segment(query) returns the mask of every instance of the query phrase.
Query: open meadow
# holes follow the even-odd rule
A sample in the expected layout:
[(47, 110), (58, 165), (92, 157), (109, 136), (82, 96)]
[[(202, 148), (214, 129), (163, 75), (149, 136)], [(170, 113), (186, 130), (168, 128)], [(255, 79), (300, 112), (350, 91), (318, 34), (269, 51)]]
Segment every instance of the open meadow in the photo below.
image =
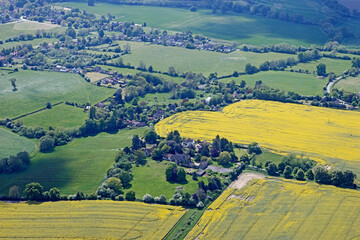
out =
[(360, 222), (359, 212), (360, 208), (360, 192), (353, 190), (347, 190), (329, 186), (321, 186), (314, 183), (304, 183), (293, 181), (283, 181), (279, 179), (266, 180), (262, 179), (252, 181), (247, 187), (240, 189), (228, 188), (205, 212), (201, 219), (186, 237), (185, 239), (266, 239), (317, 239), (358, 239), (360, 232), (358, 226)]
[(299, 70), (300, 68), (303, 72), (304, 71), (308, 70), (309, 73), (314, 73), (314, 71), (316, 75), (316, 69), (317, 65), (321, 63), (326, 65), (326, 69), (327, 73), (333, 72), (337, 75), (342, 75), (344, 71), (350, 69), (352, 65), (351, 61), (347, 60), (343, 60), (327, 58), (323, 58), (321, 59), (316, 61), (312, 61), (308, 63), (299, 63), (298, 65), (291, 67), (286, 68), (288, 69)]
[(77, 201), (69, 202), (47, 202), (39, 204), (28, 204), (24, 203), (12, 204), (0, 202), (0, 238), (5, 239), (13, 238), (22, 239), (111, 239), (120, 239), (124, 240), (131, 239), (162, 239), (167, 233), (186, 212), (180, 207), (157, 205), (152, 205), (136, 202), (93, 201)]
[(142, 137), (145, 128), (119, 130), (117, 134), (101, 133), (96, 136), (77, 139), (75, 139), (65, 146), (56, 147), (54, 151), (50, 153), (39, 153), (31, 159), (31, 165), (25, 170), (21, 172), (9, 174), (4, 174), (0, 175), (0, 194), (8, 194), (9, 188), (14, 185), (19, 186), (21, 191), (24, 190), (25, 185), (31, 182), (39, 182), (47, 190), (53, 187), (59, 188), (62, 194), (66, 195), (75, 193), (79, 191), (85, 194), (94, 193), (100, 185), (106, 172), (115, 162), (115, 157), (119, 150), (127, 146), (131, 146), (131, 142), (133, 135), (137, 134)]
[(235, 143), (245, 143), (258, 142), (261, 146), (272, 150), (276, 152), (292, 152), (310, 157), (318, 161), (332, 163), (341, 168), (353, 169), (356, 173), (360, 173), (360, 166), (359, 162), (360, 158), (360, 128), (358, 123), (360, 120), (360, 113), (347, 111), (293, 104), (256, 100), (246, 100), (231, 105), (224, 108), (222, 112), (214, 112), (196, 111), (179, 113), (167, 118), (156, 124), (155, 129), (160, 136), (166, 136), (168, 132), (178, 130), (182, 136), (197, 139), (213, 140), (218, 133), (221, 137), (225, 137)]
[[(89, 103), (94, 104), (111, 96), (115, 90), (113, 89), (101, 88), (93, 85), (85, 81), (81, 76), (74, 74), (66, 73), (31, 71), (21, 71), (10, 74), (4, 70), (0, 72), (0, 95), (2, 96), (0, 108), (0, 119), (4, 119), (6, 117), (13, 118), (45, 107), (46, 103), (49, 102), (52, 104), (68, 101), (83, 104)], [(13, 91), (10, 80), (12, 78), (16, 78), (16, 83), (17, 91)]]
[(46, 109), (42, 111), (20, 118), (25, 126), (39, 126), (45, 128), (43, 129), (48, 129), (50, 126), (54, 128), (60, 127), (67, 128), (78, 127), (84, 124), (88, 117), (87, 113), (84, 113), (84, 109), (71, 106), (65, 104), (61, 104), (52, 107), (51, 109)]
[(97, 2), (95, 7), (89, 7), (85, 1), (81, 2), (69, 2), (57, 4), (61, 6), (81, 9), (101, 15), (106, 15), (110, 13), (114, 16), (116, 21), (133, 21), (139, 24), (146, 22), (148, 26), (156, 28), (178, 31), (191, 31), (197, 34), (202, 34), (209, 37), (256, 45), (279, 43), (284, 42), (301, 45), (322, 44), (326, 42), (326, 35), (321, 31), (319, 27), (310, 25), (303, 25), (272, 19), (243, 14), (212, 14), (210, 10), (200, 10), (193, 12), (186, 9), (142, 6), (115, 5), (101, 2)]
[(323, 95), (323, 88), (327, 82), (325, 79), (316, 79), (315, 75), (309, 74), (299, 73), (284, 71), (268, 71), (266, 72), (260, 72), (256, 74), (250, 75), (241, 75), (237, 78), (233, 77), (231, 78), (221, 79), (218, 81), (227, 83), (233, 80), (238, 84), (243, 80), (245, 81), (247, 85), (254, 87), (257, 81), (261, 80), (264, 85), (274, 88), (280, 89), (286, 91), (292, 91), (304, 95)]
[(342, 89), (343, 89), (346, 91), (356, 93), (360, 92), (360, 77), (358, 76), (356, 77), (349, 77), (342, 80), (341, 80), (335, 84), (333, 88)]
[(29, 33), (33, 34), (38, 30), (46, 30), (57, 31), (66, 30), (58, 25), (55, 25), (47, 23), (42, 23), (30, 21), (24, 21), (22, 22), (11, 23), (5, 24), (0, 24), (0, 40), (4, 41), (8, 38), (17, 36), (21, 33), (25, 33), (25, 34)]
[[(140, 198), (148, 193), (155, 197), (156, 196), (165, 195), (168, 200), (174, 195), (174, 192), (177, 186), (183, 186), (183, 191), (192, 194), (195, 192), (198, 187), (198, 182), (193, 180), (190, 175), (186, 175), (187, 183), (179, 184), (181, 183), (171, 183), (166, 180), (165, 174), (166, 168), (169, 162), (165, 161), (160, 162), (153, 160), (148, 160), (146, 165), (143, 166), (133, 167), (132, 171), (134, 176), (131, 189), (136, 192), (137, 196)], [(199, 177), (197, 181), (202, 181), (206, 182), (205, 178)]]
[(206, 77), (211, 73), (217, 72), (219, 76), (232, 74), (235, 71), (244, 71), (247, 63), (257, 66), (267, 61), (286, 59), (295, 55), (293, 55), (278, 53), (266, 53), (260, 54), (251, 52), (237, 51), (227, 54), (215, 52), (207, 51), (193, 50), (176, 47), (172, 47), (159, 45), (154, 45), (142, 42), (128, 42), (124, 41), (120, 42), (122, 46), (128, 43), (131, 47), (131, 53), (123, 56), (124, 63), (129, 63), (134, 66), (139, 66), (139, 62), (142, 61), (148, 66), (152, 65), (155, 70), (167, 72), (170, 66), (174, 66), (177, 71), (184, 72), (191, 71), (197, 73), (203, 73)]
[(21, 151), (25, 151), (29, 153), (30, 154), (35, 149), (35, 145), (31, 140), (24, 137), (22, 137), (3, 128), (0, 128), (0, 159), (14, 155)]

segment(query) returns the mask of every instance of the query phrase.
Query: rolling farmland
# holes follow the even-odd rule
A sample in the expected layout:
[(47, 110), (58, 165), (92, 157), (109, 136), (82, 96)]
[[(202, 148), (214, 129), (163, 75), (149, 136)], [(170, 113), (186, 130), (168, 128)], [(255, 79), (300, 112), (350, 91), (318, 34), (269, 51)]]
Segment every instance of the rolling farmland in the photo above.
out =
[(0, 128), (0, 159), (5, 158), (3, 157), (8, 157), (11, 155), (15, 155), (19, 152), (22, 151), (26, 151), (30, 153), (35, 149), (35, 145), (31, 140), (24, 137), (19, 136), (16, 134), (2, 128)]
[(312, 183), (303, 183), (294, 181), (268, 180), (253, 180), (247, 187), (238, 190), (229, 188), (210, 206), (196, 226), (192, 230), (185, 239), (298, 239), (356, 239), (360, 234), (358, 226), (360, 219), (359, 213), (360, 209), (360, 195), (358, 191), (341, 189), (330, 186), (322, 186)]
[(212, 140), (218, 134), (236, 143), (246, 143), (257, 142), (262, 146), (273, 150), (277, 152), (293, 152), (314, 158), (316, 160), (326, 160), (330, 162), (345, 162), (341, 160), (346, 160), (355, 164), (359, 169), (360, 151), (359, 147), (360, 141), (360, 128), (358, 124), (360, 120), (360, 113), (308, 106), (267, 101), (255, 100), (249, 100), (236, 103), (224, 108), (222, 112), (187, 112), (174, 115), (158, 123), (155, 127), (156, 131), (162, 136), (166, 136), (168, 132), (178, 130), (182, 136), (197, 139), (201, 139)]
[(137, 239), (161, 239), (175, 224), (185, 212), (181, 207), (177, 207), (157, 205), (148, 205), (143, 203), (133, 202), (93, 201), (83, 201), (65, 202), (48, 202), (40, 204), (29, 204), (23, 203), (15, 204), (11, 204), (0, 202), (0, 238), (14, 238), (23, 239), (27, 238), (40, 239)]

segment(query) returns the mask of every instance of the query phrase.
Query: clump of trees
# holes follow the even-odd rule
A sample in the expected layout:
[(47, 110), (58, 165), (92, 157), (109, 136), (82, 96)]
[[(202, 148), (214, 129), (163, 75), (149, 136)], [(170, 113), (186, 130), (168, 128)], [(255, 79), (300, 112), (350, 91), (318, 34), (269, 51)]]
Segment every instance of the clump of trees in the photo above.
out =
[(186, 173), (184, 169), (182, 168), (178, 168), (176, 164), (172, 163), (166, 168), (165, 174), (166, 176), (166, 180), (170, 182), (187, 183), (186, 177)]
[(0, 162), (0, 173), (11, 173), (21, 171), (27, 168), (30, 163), (30, 157), (28, 153), (24, 151), (22, 151), (15, 155), (1, 159)]

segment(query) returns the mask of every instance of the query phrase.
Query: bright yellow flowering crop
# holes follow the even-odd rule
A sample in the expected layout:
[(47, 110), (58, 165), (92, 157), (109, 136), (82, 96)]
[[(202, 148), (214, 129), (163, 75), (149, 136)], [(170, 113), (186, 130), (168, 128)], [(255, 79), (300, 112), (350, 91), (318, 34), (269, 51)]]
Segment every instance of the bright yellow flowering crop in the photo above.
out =
[(155, 128), (158, 134), (165, 137), (169, 131), (178, 130), (182, 136), (198, 139), (212, 140), (218, 134), (236, 143), (245, 143), (258, 142), (261, 146), (277, 152), (293, 152), (317, 159), (329, 160), (338, 159), (353, 161), (360, 161), (360, 113), (356, 112), (309, 106), (268, 101), (254, 100), (246, 100), (231, 105), (224, 108), (222, 112), (213, 112), (201, 111), (185, 112), (177, 114), (165, 119), (157, 124)]
[(360, 192), (353, 190), (346, 190), (330, 186), (321, 186), (314, 183), (303, 184), (289, 181), (285, 182), (278, 180), (254, 180), (255, 184), (250, 185), (240, 190), (228, 189), (211, 205), (185, 239), (224, 239), (228, 240), (251, 239), (291, 239), (306, 240), (351, 239), (356, 239), (360, 234), (359, 226), (360, 222)]
[(48, 202), (40, 204), (29, 205), (24, 203), (12, 204), (0, 202), (0, 238), (5, 239), (11, 238), (24, 239), (118, 239), (162, 239), (183, 215), (185, 212), (182, 208), (169, 206), (157, 205), (152, 205), (136, 202), (93, 201), (83, 201), (63, 202)]

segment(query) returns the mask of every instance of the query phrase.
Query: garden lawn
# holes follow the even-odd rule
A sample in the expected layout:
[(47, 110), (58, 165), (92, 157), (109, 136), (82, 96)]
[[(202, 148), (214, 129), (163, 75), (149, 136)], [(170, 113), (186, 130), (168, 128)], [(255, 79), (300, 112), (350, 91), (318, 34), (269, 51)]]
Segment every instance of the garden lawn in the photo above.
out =
[(77, 139), (75, 139), (66, 145), (58, 147), (51, 153), (39, 153), (31, 159), (31, 165), (25, 170), (19, 173), (5, 174), (0, 175), (0, 194), (8, 194), (9, 189), (12, 185), (16, 185), (20, 187), (21, 191), (24, 190), (25, 185), (31, 182), (38, 182), (43, 185), (45, 190), (55, 187), (59, 188), (63, 195), (73, 194), (79, 191), (85, 194), (94, 193), (100, 185), (107, 171), (115, 162), (115, 157), (119, 150), (126, 146), (131, 146), (131, 142), (133, 135), (137, 134), (142, 136), (146, 128), (137, 128), (139, 129), (127, 130), (129, 129), (121, 130), (115, 134), (101, 133), (96, 136)]
[(35, 148), (35, 143), (30, 140), (24, 137), (22, 137), (3, 128), (0, 128), (0, 159), (14, 155), (21, 151), (25, 151), (29, 153), (30, 154)]
[(84, 109), (71, 106), (65, 104), (61, 104), (52, 107), (51, 109), (46, 109), (42, 111), (32, 114), (22, 118), (20, 118), (23, 122), (25, 126), (40, 126), (44, 128), (44, 129), (48, 129), (50, 126), (54, 128), (61, 127), (67, 128), (76, 127), (83, 125), (88, 116), (84, 113)]
[(206, 77), (211, 73), (217, 72), (219, 76), (233, 74), (234, 71), (238, 71), (243, 72), (247, 63), (257, 66), (266, 61), (285, 59), (290, 57), (294, 57), (294, 55), (275, 53), (265, 53), (261, 54), (257, 53), (240, 51), (236, 51), (228, 54), (208, 51), (196, 50), (192, 50), (183, 48), (158, 45), (153, 45), (148, 43), (138, 42), (126, 42), (119, 42), (123, 45), (128, 43), (131, 47), (131, 53), (123, 56), (124, 63), (129, 63), (137, 68), (142, 60), (148, 68), (151, 64), (156, 71), (168, 72), (170, 66), (174, 66), (176, 71), (185, 72), (191, 71), (197, 73), (203, 73)]
[[(66, 73), (31, 71), (21, 71), (10, 74), (4, 70), (0, 72), (0, 93), (1, 97), (0, 108), (0, 119), (6, 117), (13, 118), (45, 107), (46, 102), (53, 104), (67, 101), (82, 104), (90, 103), (94, 104), (111, 96), (115, 90), (106, 88), (98, 87), (86, 82), (83, 78), (76, 74)], [(11, 78), (16, 78), (16, 83), (17, 91), (13, 91), (10, 81)]]
[[(154, 160), (148, 160), (146, 165), (132, 168), (134, 178), (131, 183), (132, 185), (131, 189), (136, 192), (136, 197), (141, 199), (147, 193), (151, 194), (153, 197), (162, 195), (165, 195), (168, 201), (172, 197), (177, 186), (182, 186), (184, 192), (187, 192), (191, 194), (195, 193), (195, 192), (198, 187), (198, 181), (192, 180), (192, 176), (188, 175), (186, 176), (188, 183), (184, 184), (166, 182), (165, 171), (167, 167), (170, 162), (166, 161), (158, 162)], [(199, 177), (199, 181), (205, 178)]]
[(304, 25), (272, 19), (243, 14), (228, 14), (224, 15), (220, 13), (212, 15), (211, 10), (200, 10), (193, 12), (186, 9), (142, 6), (136, 6), (116, 5), (105, 3), (97, 2), (95, 7), (88, 7), (86, 1), (81, 2), (72, 2), (60, 3), (59, 5), (66, 7), (77, 8), (102, 15), (106, 15), (110, 13), (115, 16), (117, 21), (133, 21), (139, 24), (146, 22), (149, 27), (178, 31), (191, 31), (195, 33), (215, 38), (257, 45), (286, 42), (293, 44), (301, 45), (322, 44), (326, 42), (327, 37), (318, 27), (310, 25)]
[(356, 93), (360, 92), (360, 78), (359, 76), (357, 77), (349, 77), (339, 81), (340, 82), (337, 82), (333, 88), (342, 89), (343, 89), (346, 91)]
[(233, 80), (238, 84), (243, 80), (245, 80), (246, 84), (254, 87), (256, 82), (260, 80), (267, 86), (278, 89), (286, 91), (292, 91), (298, 93), (302, 95), (323, 95), (323, 88), (326, 84), (327, 81), (324, 79), (316, 79), (315, 75), (309, 74), (299, 73), (283, 71), (268, 71), (266, 72), (260, 72), (256, 74), (250, 75), (241, 75), (236, 78), (232, 77), (219, 80), (219, 81), (224, 82), (229, 82)]

